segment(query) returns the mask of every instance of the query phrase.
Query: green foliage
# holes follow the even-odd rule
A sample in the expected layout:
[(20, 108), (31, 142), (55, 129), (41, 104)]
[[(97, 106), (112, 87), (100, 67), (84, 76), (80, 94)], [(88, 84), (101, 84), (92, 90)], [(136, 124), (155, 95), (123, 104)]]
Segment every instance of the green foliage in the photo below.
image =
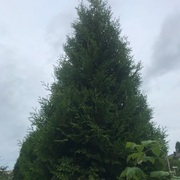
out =
[(13, 170), (13, 180), (23, 180), (24, 178), (23, 177), (23, 173), (21, 171), (20, 167), (22, 166), (23, 168), (24, 165), (20, 165), (20, 164), (19, 160), (23, 158), (21, 157), (19, 157), (16, 162)]
[[(38, 134), (39, 135), (37, 131), (33, 131), (35, 132), (32, 132), (27, 136), (22, 144), (22, 147), (20, 151), (20, 157), (18, 158), (14, 167), (13, 173), (14, 175), (14, 180), (19, 179), (17, 180), (22, 180), (26, 179), (31, 180), (31, 179), (36, 180), (40, 179), (45, 180), (47, 179), (48, 180), (50, 177), (48, 169), (48, 162), (43, 161), (45, 162), (40, 161), (36, 151), (37, 143), (38, 143), (37, 140), (39, 138)], [(32, 175), (33, 173), (33, 177)]]
[(180, 177), (173, 176), (173, 178), (172, 176), (170, 180), (180, 180)]
[(170, 177), (170, 176), (169, 172), (161, 171), (154, 171), (156, 172), (151, 172), (150, 175), (150, 177), (158, 179), (165, 179)]
[(165, 162), (163, 153), (162, 155), (162, 150), (164, 145), (157, 141), (147, 140), (149, 141), (142, 141), (141, 144), (137, 144), (132, 142), (127, 142), (126, 144), (126, 148), (130, 150), (131, 154), (129, 154), (127, 158), (127, 162), (134, 167), (128, 167), (122, 172), (120, 178), (118, 179), (124, 179), (126, 178), (130, 180), (136, 180), (143, 179), (141, 180), (156, 179), (167, 179), (171, 178), (169, 172), (165, 172)]
[[(74, 32), (72, 36), (67, 38), (67, 43), (64, 45), (65, 57), (60, 59), (59, 63), (55, 68), (55, 74), (56, 80), (49, 88), (51, 92), (49, 98), (40, 100), (41, 107), (39, 112), (32, 113), (32, 124), (35, 128), (28, 135), (22, 144), (20, 155), (15, 166), (14, 170), (14, 174), (21, 177), (14, 180), (25, 179), (32, 180), (67, 179), (77, 179), (81, 180), (88, 179), (105, 179), (109, 180), (116, 179), (119, 174), (127, 165), (126, 158), (127, 153), (125, 146), (127, 141), (139, 142), (146, 139), (161, 140), (165, 145), (165, 133), (151, 122), (151, 109), (147, 106), (146, 98), (140, 91), (141, 80), (139, 74), (140, 68), (140, 64), (135, 64), (130, 54), (131, 50), (128, 47), (128, 43), (125, 38), (121, 36), (120, 26), (118, 21), (113, 20), (111, 10), (103, 0), (89, 0), (89, 7), (81, 3), (77, 9), (79, 18), (73, 24)], [(157, 149), (153, 148), (152, 153), (158, 154)], [(147, 155), (147, 162), (153, 162)], [(136, 160), (136, 157), (131, 157), (130, 160)], [(167, 152), (165, 147), (162, 154)]]
[(127, 167), (121, 174), (121, 178), (126, 178), (127, 177), (129, 179), (133, 179), (137, 180), (141, 179), (143, 179), (141, 180), (146, 179), (146, 174), (138, 167)]

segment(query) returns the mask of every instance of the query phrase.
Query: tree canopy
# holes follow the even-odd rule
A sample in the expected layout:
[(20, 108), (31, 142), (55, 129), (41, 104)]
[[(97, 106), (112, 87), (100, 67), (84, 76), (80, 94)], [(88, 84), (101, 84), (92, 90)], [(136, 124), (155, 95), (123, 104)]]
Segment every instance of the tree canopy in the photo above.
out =
[(156, 127), (152, 121), (152, 112), (147, 103), (146, 96), (141, 93), (140, 88), (141, 83), (140, 72), (140, 64), (136, 64), (133, 60), (127, 39), (123, 37), (122, 38), (119, 21), (113, 19), (111, 9), (106, 2), (99, 0), (88, 0), (87, 5), (81, 3), (77, 9), (78, 18), (72, 25), (74, 32), (71, 36), (67, 37), (67, 41), (64, 47), (65, 56), (59, 60), (58, 64), (55, 68), (55, 75), (56, 79), (50, 88), (51, 93), (49, 98), (42, 98), (40, 101), (41, 107), (39, 111), (32, 114), (32, 124), (34, 128), (23, 141), (19, 157), (14, 168), (14, 180), (28, 179), (32, 180), (67, 179), (105, 179), (109, 180), (116, 179), (127, 165), (125, 145), (127, 141), (139, 143), (143, 140), (151, 139), (161, 141), (165, 144), (165, 134), (161, 129)]

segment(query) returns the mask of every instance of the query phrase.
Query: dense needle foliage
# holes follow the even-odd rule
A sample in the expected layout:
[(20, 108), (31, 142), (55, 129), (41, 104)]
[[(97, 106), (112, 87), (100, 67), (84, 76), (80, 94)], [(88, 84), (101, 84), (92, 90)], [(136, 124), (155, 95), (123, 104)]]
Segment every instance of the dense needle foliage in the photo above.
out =
[(139, 75), (140, 65), (134, 63), (128, 47), (128, 43), (125, 38), (121, 37), (119, 21), (113, 20), (111, 10), (103, 0), (88, 0), (88, 5), (80, 4), (77, 10), (78, 18), (73, 24), (74, 32), (72, 36), (67, 37), (67, 41), (64, 47), (65, 57), (61, 59), (55, 69), (55, 75), (56, 79), (50, 88), (51, 94), (49, 98), (41, 100), (41, 108), (39, 112), (32, 115), (34, 128), (36, 129), (29, 133), (22, 144), (20, 155), (15, 165), (14, 172), (14, 179), (17, 180), (25, 179), (32, 180), (60, 179), (64, 180), (87, 179), (103, 179), (112, 180), (117, 178), (122, 170), (126, 168), (126, 154), (125, 145), (127, 141), (139, 143), (143, 140), (152, 139), (160, 140), (164, 141), (165, 135), (161, 130), (155, 127), (151, 120), (151, 109), (147, 106), (146, 98), (140, 91), (141, 80)]

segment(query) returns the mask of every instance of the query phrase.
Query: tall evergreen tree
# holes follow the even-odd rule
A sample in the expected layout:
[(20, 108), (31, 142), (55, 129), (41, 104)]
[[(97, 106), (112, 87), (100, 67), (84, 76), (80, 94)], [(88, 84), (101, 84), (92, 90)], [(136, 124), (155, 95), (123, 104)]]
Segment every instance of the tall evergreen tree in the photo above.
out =
[(30, 133), (23, 144), (16, 168), (15, 173), (21, 171), (20, 175), (27, 179), (64, 179), (97, 179), (105, 179), (109, 180), (116, 179), (126, 165), (126, 156), (125, 145), (127, 141), (132, 141), (138, 143), (143, 140), (152, 139), (164, 140), (165, 134), (151, 122), (151, 109), (147, 106), (146, 98), (140, 91), (141, 80), (139, 75), (140, 65), (134, 63), (126, 39), (120, 36), (120, 26), (118, 21), (112, 19), (112, 15), (111, 10), (103, 0), (88, 0), (88, 6), (81, 3), (77, 9), (79, 18), (73, 23), (74, 33), (72, 36), (67, 38), (67, 42), (64, 47), (65, 57), (60, 60), (55, 70), (56, 81), (51, 85), (51, 94), (49, 99), (42, 99), (40, 112), (33, 115), (33, 124), (36, 130)]

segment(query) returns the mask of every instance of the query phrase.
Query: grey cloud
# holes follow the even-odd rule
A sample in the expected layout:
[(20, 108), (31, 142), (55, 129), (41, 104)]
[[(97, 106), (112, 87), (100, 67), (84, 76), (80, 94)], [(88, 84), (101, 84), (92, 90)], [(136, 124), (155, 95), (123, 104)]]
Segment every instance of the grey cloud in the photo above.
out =
[(0, 23), (0, 36), (4, 36), (8, 34), (8, 31), (5, 23), (1, 22)]
[(74, 7), (76, 7), (78, 3), (77, 2), (73, 2), (69, 11), (63, 12), (60, 13), (53, 17), (49, 23), (47, 27), (45, 40), (46, 40), (52, 51), (54, 53), (53, 56), (58, 54), (58, 55), (63, 52), (62, 49), (63, 44), (66, 43), (66, 36), (72, 34), (73, 30), (71, 27), (72, 22), (73, 23), (77, 16), (76, 11)]
[(171, 72), (180, 68), (180, 19), (180, 13), (178, 14), (174, 14), (170, 16), (167, 18), (162, 26), (160, 34), (155, 43), (153, 50), (151, 66), (147, 69), (145, 76), (145, 78), (150, 79), (152, 78), (161, 76), (167, 73)]
[(3, 43), (1, 42), (4, 37), (9, 36), (10, 36), (10, 32), (9, 31), (7, 22), (2, 18), (0, 18), (0, 38), (1, 36), (0, 42)]
[(45, 96), (46, 93), (40, 82), (47, 78), (46, 73), (47, 66), (45, 65), (36, 64), (37, 60), (35, 58), (33, 62), (27, 58), (20, 56), (18, 50), (12, 47), (7, 48), (4, 44), (0, 44), (0, 116), (0, 130), (1, 134), (0, 139), (0, 156), (3, 160), (2, 164), (7, 164), (12, 169), (13, 166), (19, 151), (18, 140), (22, 140), (25, 135), (29, 125), (30, 125), (28, 118), (30, 116), (29, 112), (33, 111), (32, 107), (38, 107), (39, 105), (37, 101), (39, 96)]
[(0, 45), (0, 60), (1, 58), (0, 65), (0, 116), (1, 114), (0, 123), (0, 130), (1, 134), (0, 139), (1, 146), (0, 147), (0, 155), (3, 159), (4, 164), (8, 163), (7, 165), (11, 166), (12, 169), (12, 163), (15, 159), (13, 158), (13, 160), (10, 158), (14, 157), (15, 153), (17, 157), (17, 151), (18, 153), (17, 146), (17, 140), (22, 137), (22, 136), (25, 132), (25, 126), (27, 126), (27, 122), (25, 122), (25, 116), (26, 116), (24, 112), (24, 99), (22, 95), (23, 78), (20, 75), (18, 71), (18, 65), (14, 64), (17, 63), (14, 58), (16, 56), (13, 50), (5, 48), (3, 45)]

